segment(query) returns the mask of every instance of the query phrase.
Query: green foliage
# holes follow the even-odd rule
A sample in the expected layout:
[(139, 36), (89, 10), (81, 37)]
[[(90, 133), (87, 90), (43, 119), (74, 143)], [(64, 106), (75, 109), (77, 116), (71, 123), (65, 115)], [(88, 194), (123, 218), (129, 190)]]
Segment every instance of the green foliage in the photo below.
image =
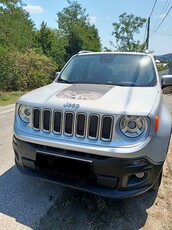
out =
[(35, 45), (40, 52), (47, 56), (52, 58), (56, 63), (59, 69), (61, 69), (65, 63), (66, 49), (65, 51), (66, 42), (65, 38), (61, 32), (57, 30), (53, 30), (49, 28), (48, 28), (46, 23), (42, 22), (41, 26), (39, 31), (36, 31), (35, 36)]
[(25, 90), (29, 90), (40, 87), (46, 84), (50, 83), (51, 79), (49, 76), (54, 75), (56, 67), (54, 63), (47, 57), (44, 55), (39, 54), (35, 53), (32, 49), (24, 53), (22, 53), (16, 50), (10, 51), (6, 49), (2, 49), (3, 52), (0, 52), (0, 63), (1, 61), (0, 70), (0, 90), (3, 91), (8, 91)]
[(141, 29), (146, 21), (146, 19), (140, 17), (136, 17), (132, 14), (130, 15), (126, 15), (128, 14), (124, 13), (119, 16), (119, 22), (117, 23), (118, 22), (113, 23), (114, 30), (112, 33), (113, 36), (114, 34), (116, 41), (117, 47), (116, 47), (118, 51), (144, 51), (145, 49), (145, 43), (141, 44), (140, 41), (134, 39), (134, 35), (140, 33), (140, 27)]
[(50, 76), (62, 68), (67, 60), (74, 54), (81, 50), (85, 50), (100, 51), (101, 47), (100, 39), (97, 30), (94, 25), (91, 25), (88, 20), (88, 15), (86, 15), (85, 10), (75, 1), (68, 0), (69, 5), (56, 15), (58, 15), (58, 29), (52, 29), (48, 28), (46, 23), (42, 22), (40, 30), (36, 30), (32, 21), (28, 13), (23, 8), (24, 5), (22, 0), (0, 0), (0, 91), (25, 90), (29, 90), (48, 84), (51, 80)]
[(95, 26), (91, 25), (88, 20), (88, 15), (85, 14), (86, 10), (82, 8), (80, 4), (79, 5), (76, 1), (72, 1), (68, 0), (69, 6), (69, 7), (64, 8), (62, 11), (57, 14), (58, 18), (58, 21), (57, 19), (59, 29), (63, 32), (65, 36), (67, 41), (66, 50), (67, 55), (67, 59), (81, 50), (85, 50), (100, 51), (101, 47), (100, 39), (98, 33), (97, 28), (96, 30)]
[[(27, 53), (23, 53), (23, 54), (20, 53), (16, 54), (16, 58), (15, 67), (16, 68), (15, 72), (18, 73), (18, 85), (22, 86), (22, 89), (27, 89), (29, 90), (40, 87), (47, 84), (51, 82), (51, 80), (50, 76), (54, 75), (56, 67), (56, 66), (49, 58), (44, 55), (36, 54), (33, 50), (29, 50)], [(21, 88), (16, 89), (20, 91)]]
[(8, 85), (6, 85), (8, 81), (8, 79), (12, 79), (13, 78), (12, 71), (12, 67), (14, 64), (14, 60), (12, 60), (10, 56), (11, 54), (10, 50), (8, 49), (10, 48), (5, 48), (1, 46), (0, 47), (0, 90), (1, 90), (5, 91), (8, 87)]
[(33, 42), (33, 36), (34, 26), (33, 22), (29, 19), (29, 16), (27, 12), (23, 10), (22, 5), (19, 1), (6, 1), (8, 0), (4, 1), (1, 0), (0, 3), (3, 5), (0, 5), (0, 43), (2, 46), (6, 46), (10, 47), (13, 46), (19, 49), (24, 49), (29, 48), (32, 46)]
[(160, 71), (167, 70), (168, 68), (168, 66), (158, 65), (157, 66), (157, 70)]

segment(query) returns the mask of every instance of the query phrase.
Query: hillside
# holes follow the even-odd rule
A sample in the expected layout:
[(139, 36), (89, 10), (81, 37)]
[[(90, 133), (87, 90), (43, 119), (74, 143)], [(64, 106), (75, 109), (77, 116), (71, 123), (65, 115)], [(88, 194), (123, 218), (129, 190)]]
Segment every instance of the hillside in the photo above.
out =
[(170, 54), (167, 54), (155, 56), (156, 59), (164, 61), (172, 61), (172, 53), (168, 53)]

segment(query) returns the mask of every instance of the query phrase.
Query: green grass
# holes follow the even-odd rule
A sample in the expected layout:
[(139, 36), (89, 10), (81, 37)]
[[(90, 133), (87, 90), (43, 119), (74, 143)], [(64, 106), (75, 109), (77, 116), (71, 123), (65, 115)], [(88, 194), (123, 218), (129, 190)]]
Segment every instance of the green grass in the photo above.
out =
[(11, 104), (15, 103), (17, 99), (21, 96), (27, 92), (20, 91), (10, 92), (1, 92), (0, 90), (0, 106), (10, 105)]

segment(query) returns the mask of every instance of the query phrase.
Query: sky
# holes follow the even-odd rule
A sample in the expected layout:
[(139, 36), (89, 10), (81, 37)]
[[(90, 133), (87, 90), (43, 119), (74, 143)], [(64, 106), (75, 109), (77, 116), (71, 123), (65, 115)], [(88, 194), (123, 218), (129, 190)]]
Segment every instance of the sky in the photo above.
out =
[[(168, 53), (172, 53), (172, 0), (107, 0), (76, 0), (82, 7), (86, 9), (86, 12), (89, 16), (90, 23), (94, 24), (98, 30), (101, 41), (103, 47), (114, 48), (110, 46), (110, 41), (115, 44), (115, 39), (112, 35), (113, 27), (111, 23), (118, 22), (120, 15), (124, 13), (131, 14), (147, 19), (150, 15), (150, 37), (149, 50), (153, 51), (155, 55), (160, 55)], [(66, 0), (22, 0), (26, 4), (25, 8), (30, 14), (31, 19), (34, 21), (36, 28), (40, 29), (39, 28), (42, 21), (46, 22), (48, 26), (53, 29), (58, 28), (57, 19), (57, 13), (63, 10), (63, 8), (70, 6)], [(146, 32), (146, 23), (142, 30), (140, 30), (140, 34), (135, 36), (135, 39), (139, 40), (142, 42), (144, 41)], [(162, 23), (157, 31), (156, 30), (160, 23)], [(152, 13), (152, 10), (155, 3), (155, 7)], [(168, 10), (170, 12), (167, 14)]]

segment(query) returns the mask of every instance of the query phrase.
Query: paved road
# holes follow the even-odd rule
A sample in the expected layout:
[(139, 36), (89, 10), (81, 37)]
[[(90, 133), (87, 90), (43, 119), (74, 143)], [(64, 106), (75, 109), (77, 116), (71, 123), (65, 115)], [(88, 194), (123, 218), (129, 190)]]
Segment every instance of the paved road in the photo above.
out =
[(53, 204), (62, 190), (59, 186), (45, 182), (35, 179), (29, 178), (20, 174), (16, 168), (14, 164), (14, 156), (12, 148), (12, 132), (14, 111), (14, 106), (9, 106), (4, 108), (0, 108), (0, 123), (1, 127), (0, 132), (0, 230), (13, 230), (34, 229), (38, 224), (41, 218), (46, 214), (49, 209)]

